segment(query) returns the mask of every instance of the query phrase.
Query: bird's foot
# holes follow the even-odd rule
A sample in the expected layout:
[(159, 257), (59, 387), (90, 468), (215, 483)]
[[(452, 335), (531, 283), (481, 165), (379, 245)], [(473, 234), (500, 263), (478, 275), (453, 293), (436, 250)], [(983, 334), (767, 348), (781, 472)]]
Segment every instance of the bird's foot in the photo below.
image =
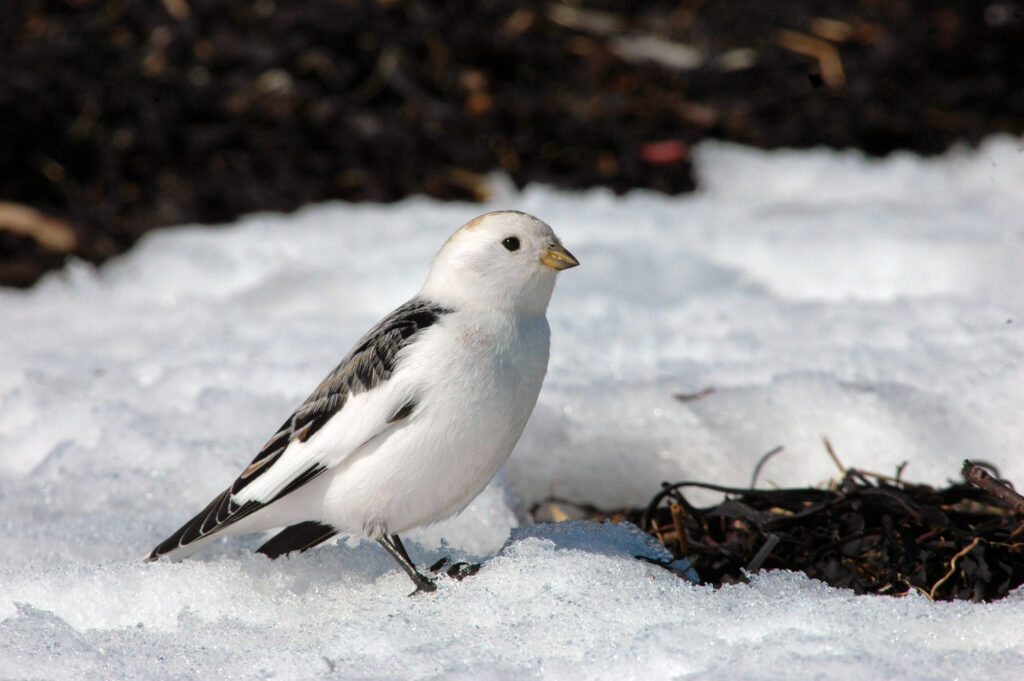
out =
[(474, 575), (480, 570), (481, 564), (462, 561), (452, 563), (451, 558), (445, 557), (438, 561), (429, 568), (430, 572), (437, 574), (443, 571), (447, 576), (456, 580), (460, 581), (467, 577)]
[(419, 573), (419, 578), (413, 578), (414, 583), (416, 584), (416, 589), (408, 596), (415, 596), (422, 593), (430, 593), (437, 590), (437, 586), (434, 580)]

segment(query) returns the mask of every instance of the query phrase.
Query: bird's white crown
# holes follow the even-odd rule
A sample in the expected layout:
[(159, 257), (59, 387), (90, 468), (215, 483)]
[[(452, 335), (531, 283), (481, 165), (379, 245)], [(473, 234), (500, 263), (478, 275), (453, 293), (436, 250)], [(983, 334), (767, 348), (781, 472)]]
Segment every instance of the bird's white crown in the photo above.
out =
[(421, 295), (438, 302), (458, 307), (475, 306), (487, 309), (537, 314), (544, 314), (552, 293), (557, 271), (577, 265), (576, 259), (566, 251), (550, 226), (533, 216), (517, 211), (498, 211), (481, 215), (462, 226), (448, 239), (435, 257)]

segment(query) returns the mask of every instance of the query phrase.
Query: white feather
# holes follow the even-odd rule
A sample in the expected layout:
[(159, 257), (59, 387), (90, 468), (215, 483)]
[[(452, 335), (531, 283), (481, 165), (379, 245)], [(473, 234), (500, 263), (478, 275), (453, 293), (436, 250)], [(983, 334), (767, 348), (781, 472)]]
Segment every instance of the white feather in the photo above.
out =
[(335, 467), (378, 437), (402, 424), (387, 424), (388, 419), (411, 397), (401, 376), (371, 390), (350, 396), (342, 409), (306, 441), (292, 440), (279, 458), (256, 479), (232, 497), (234, 502), (240, 505), (251, 500), (267, 504), (299, 476), (315, 465), (322, 465), (329, 469)]

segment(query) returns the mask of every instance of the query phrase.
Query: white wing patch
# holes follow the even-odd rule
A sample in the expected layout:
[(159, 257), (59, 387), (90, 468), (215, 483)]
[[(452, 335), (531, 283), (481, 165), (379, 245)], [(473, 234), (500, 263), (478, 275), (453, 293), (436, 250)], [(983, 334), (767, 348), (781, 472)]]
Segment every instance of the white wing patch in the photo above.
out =
[(392, 430), (404, 426), (404, 421), (388, 422), (412, 397), (393, 380), (380, 385), (376, 389), (350, 396), (344, 407), (333, 415), (322, 427), (306, 440), (293, 439), (282, 454), (258, 477), (232, 496), (232, 502), (240, 506), (248, 502), (268, 504), (290, 486), (302, 481), (303, 477), (335, 467), (372, 440)]

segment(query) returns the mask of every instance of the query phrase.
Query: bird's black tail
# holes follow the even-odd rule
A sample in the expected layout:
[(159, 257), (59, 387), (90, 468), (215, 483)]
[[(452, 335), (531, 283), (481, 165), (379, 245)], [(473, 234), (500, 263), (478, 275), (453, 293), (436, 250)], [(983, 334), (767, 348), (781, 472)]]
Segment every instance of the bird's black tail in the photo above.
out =
[(227, 489), (215, 498), (208, 506), (153, 549), (145, 559), (151, 562), (166, 554), (173, 560), (179, 560), (188, 556), (212, 540), (219, 531), (259, 509), (263, 504), (252, 501), (239, 505), (231, 501), (232, 489)]

